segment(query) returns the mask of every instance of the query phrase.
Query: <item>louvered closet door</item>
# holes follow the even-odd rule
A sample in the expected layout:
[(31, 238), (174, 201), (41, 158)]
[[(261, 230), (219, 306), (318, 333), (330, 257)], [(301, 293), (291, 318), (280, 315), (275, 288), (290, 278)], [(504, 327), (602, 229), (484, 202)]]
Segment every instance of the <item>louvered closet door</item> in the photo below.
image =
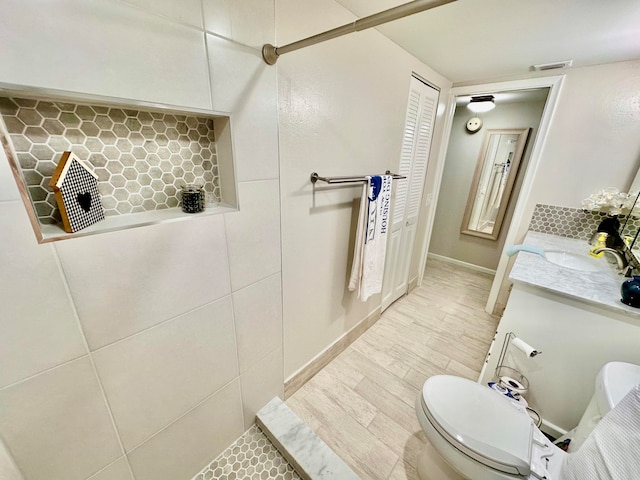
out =
[(387, 250), (383, 288), (382, 311), (392, 303), (408, 291), (408, 278), (416, 233), (417, 223), (420, 211), (423, 189), (428, 163), (439, 92), (413, 76), (411, 82), (398, 173), (407, 177), (407, 180), (398, 180), (394, 182), (394, 198), (392, 224)]

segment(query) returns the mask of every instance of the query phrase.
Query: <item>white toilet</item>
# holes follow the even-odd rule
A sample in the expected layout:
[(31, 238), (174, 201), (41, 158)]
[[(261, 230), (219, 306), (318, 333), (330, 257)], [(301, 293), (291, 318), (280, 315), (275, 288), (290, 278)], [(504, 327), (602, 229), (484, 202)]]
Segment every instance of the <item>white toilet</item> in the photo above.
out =
[[(560, 472), (568, 454), (549, 441), (534, 424), (523, 405), (500, 394), (485, 386), (464, 378), (446, 375), (429, 377), (418, 396), (415, 407), (418, 419), (428, 440), (418, 459), (417, 471), (421, 480), (474, 480), (533, 479), (561, 480)], [(616, 390), (616, 399), (619, 400), (634, 387), (634, 383), (626, 385), (626, 378), (624, 386), (612, 380)], [(638, 366), (613, 362), (634, 369), (640, 369)], [(606, 365), (603, 371), (620, 372), (619, 368), (606, 370)], [(609, 402), (611, 409), (615, 404), (616, 400)]]

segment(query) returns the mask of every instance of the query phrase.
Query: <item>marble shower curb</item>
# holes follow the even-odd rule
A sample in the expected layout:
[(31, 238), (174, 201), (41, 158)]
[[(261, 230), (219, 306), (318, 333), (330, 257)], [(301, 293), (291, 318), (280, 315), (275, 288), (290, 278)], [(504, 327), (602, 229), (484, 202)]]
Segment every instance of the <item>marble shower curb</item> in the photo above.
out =
[(278, 397), (275, 397), (258, 412), (256, 419), (257, 424), (285, 458), (292, 464), (300, 477), (306, 480), (361, 480), (332, 449), (321, 439)]

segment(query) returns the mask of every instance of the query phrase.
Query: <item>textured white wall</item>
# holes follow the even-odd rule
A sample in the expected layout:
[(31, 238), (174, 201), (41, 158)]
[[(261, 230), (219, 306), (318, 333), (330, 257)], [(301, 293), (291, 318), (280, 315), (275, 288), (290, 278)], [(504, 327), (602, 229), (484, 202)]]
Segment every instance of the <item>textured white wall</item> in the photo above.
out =
[(274, 2), (209, 0), (184, 2), (135, 0), (132, 4), (102, 0), (66, 0), (25, 2), (6, 0), (0, 20), (0, 82), (59, 89), (176, 105), (231, 112), (241, 211), (42, 245), (37, 244), (4, 157), (0, 153), (0, 332), (0, 434), (26, 479), (169, 480), (189, 479), (252, 424), (254, 412), (274, 396), (282, 394), (283, 370), (276, 70), (263, 64), (257, 46), (274, 38)]
[(515, 205), (515, 200), (510, 201), (499, 237), (496, 241), (461, 234), (460, 229), (479, 154), (487, 129), (518, 128), (532, 127), (526, 151), (520, 165), (512, 198), (517, 198), (518, 190), (527, 167), (530, 152), (544, 106), (544, 101), (539, 102), (499, 104), (493, 111), (482, 114), (483, 124), (482, 130), (470, 135), (465, 128), (466, 123), (474, 114), (464, 106), (457, 108), (454, 117), (440, 191), (430, 246), (430, 252), (450, 258), (491, 269), (496, 269)]
[(601, 188), (613, 186), (623, 189), (628, 188), (640, 164), (640, 60), (568, 70), (548, 137), (532, 194), (531, 204), (542, 203), (572, 207), (580, 207), (582, 199)]
[[(357, 33), (285, 55), (278, 60), (278, 69), (282, 211), (283, 271), (285, 346), (285, 377), (290, 376), (379, 307), (380, 296), (374, 296), (364, 304), (345, 288), (352, 256), (353, 201), (361, 195), (361, 186), (323, 186), (320, 182), (314, 190), (308, 176), (314, 171), (326, 176), (372, 174), (397, 169), (410, 79), (412, 70), (442, 88), (441, 100), (446, 97), (449, 82), (374, 30)], [(277, 0), (276, 5), (276, 30), (279, 44), (285, 44), (355, 20), (354, 16), (332, 0)]]

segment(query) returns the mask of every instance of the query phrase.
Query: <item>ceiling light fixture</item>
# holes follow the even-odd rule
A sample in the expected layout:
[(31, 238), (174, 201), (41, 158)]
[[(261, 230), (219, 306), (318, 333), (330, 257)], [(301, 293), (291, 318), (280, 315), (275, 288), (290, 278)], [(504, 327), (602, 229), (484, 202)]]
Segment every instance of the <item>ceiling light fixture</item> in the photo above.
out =
[(495, 108), (494, 97), (493, 95), (486, 95), (482, 96), (478, 96), (472, 97), (467, 107), (473, 112), (478, 113), (487, 112)]

